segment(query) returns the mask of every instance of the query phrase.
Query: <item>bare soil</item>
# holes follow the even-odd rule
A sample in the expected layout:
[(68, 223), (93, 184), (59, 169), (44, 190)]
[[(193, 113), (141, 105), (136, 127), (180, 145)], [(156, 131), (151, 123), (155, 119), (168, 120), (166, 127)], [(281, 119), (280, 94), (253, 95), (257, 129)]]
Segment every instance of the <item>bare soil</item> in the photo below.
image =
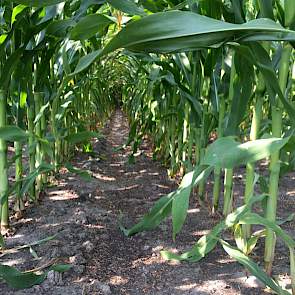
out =
[[(46, 189), (45, 195), (39, 205), (28, 207), (24, 218), (12, 221), (16, 234), (6, 239), (8, 249), (33, 242), (55, 234), (56, 238), (46, 243), (33, 247), (40, 258), (33, 258), (27, 249), (11, 255), (0, 256), (0, 263), (11, 265), (23, 270), (33, 269), (58, 258), (63, 262), (73, 263), (72, 269), (61, 276), (51, 272), (47, 280), (40, 285), (27, 290), (18, 291), (10, 289), (4, 282), (0, 282), (0, 294), (11, 295), (43, 294), (50, 295), (80, 294), (165, 295), (201, 295), (268, 294), (261, 285), (245, 272), (243, 267), (226, 255), (221, 247), (217, 247), (205, 258), (197, 263), (185, 263), (167, 262), (159, 255), (162, 248), (181, 252), (189, 249), (199, 237), (206, 233), (218, 222), (219, 218), (211, 216), (207, 210), (198, 206), (196, 200), (192, 197), (191, 206), (185, 226), (174, 243), (172, 239), (170, 218), (156, 230), (142, 233), (129, 238), (124, 236), (118, 226), (119, 217), (123, 216), (124, 224), (131, 227), (152, 205), (162, 195), (168, 193), (177, 187), (176, 182), (168, 179), (166, 169), (157, 162), (152, 160), (150, 145), (147, 141), (141, 147), (141, 152), (136, 158), (135, 164), (128, 164), (129, 149), (118, 149), (126, 141), (128, 134), (128, 123), (122, 112), (117, 110), (104, 129), (105, 139), (94, 142), (94, 150), (100, 155), (96, 159), (80, 153), (73, 161), (74, 166), (89, 170), (93, 176), (91, 181), (84, 182), (79, 176), (63, 171), (55, 186)], [(281, 182), (280, 198), (278, 214), (282, 219), (295, 212), (295, 173), (285, 176)], [(274, 273), (287, 284), (289, 268), (288, 249), (278, 240)], [(244, 182), (242, 175), (243, 170), (238, 170), (235, 176), (235, 198), (238, 203), (243, 193)], [(252, 256), (260, 265), (263, 252), (262, 242)], [(294, 221), (282, 225), (284, 229), (295, 239)], [(207, 190), (210, 197), (212, 184), (208, 184)]]

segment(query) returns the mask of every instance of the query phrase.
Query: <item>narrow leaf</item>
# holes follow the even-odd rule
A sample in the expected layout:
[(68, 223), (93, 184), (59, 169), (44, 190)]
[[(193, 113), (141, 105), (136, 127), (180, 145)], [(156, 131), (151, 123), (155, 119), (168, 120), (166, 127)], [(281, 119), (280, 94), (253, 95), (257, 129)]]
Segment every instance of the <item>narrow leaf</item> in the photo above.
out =
[(240, 263), (250, 271), (250, 273), (254, 275), (256, 277), (264, 284), (279, 294), (286, 295), (290, 295), (289, 292), (288, 292), (284, 290), (270, 277), (253, 261), (247, 256), (239, 250), (226, 242), (222, 240), (219, 240), (221, 244), (224, 249), (229, 255)]

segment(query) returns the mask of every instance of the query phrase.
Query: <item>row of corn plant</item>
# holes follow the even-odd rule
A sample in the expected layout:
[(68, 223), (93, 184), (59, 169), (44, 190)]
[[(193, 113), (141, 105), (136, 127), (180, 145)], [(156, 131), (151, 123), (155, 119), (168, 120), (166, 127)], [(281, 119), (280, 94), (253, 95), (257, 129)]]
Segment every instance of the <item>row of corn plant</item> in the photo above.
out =
[[(96, 65), (90, 66), (87, 72), (79, 73), (78, 68), (80, 59), (86, 54), (94, 50), (99, 50), (105, 41), (112, 36), (119, 26), (115, 12), (116, 8), (105, 2), (97, 4), (92, 1), (32, 1), (11, 1), (1, 0), (0, 5), (0, 84), (0, 184), (1, 224), (0, 249), (5, 247), (3, 236), (10, 234), (11, 226), (10, 222), (14, 213), (16, 218), (23, 216), (26, 207), (30, 202), (38, 203), (47, 185), (63, 165), (72, 173), (76, 173), (88, 179), (91, 175), (74, 167), (69, 163), (76, 150), (91, 151), (90, 138), (102, 136), (99, 130), (109, 117), (116, 106), (114, 98), (118, 91), (116, 87), (123, 83), (118, 74), (123, 65), (108, 57)], [(22, 273), (11, 267), (0, 264), (0, 278), (15, 288), (27, 288), (43, 281), (47, 274)], [(68, 266), (54, 266), (52, 270), (61, 271), (67, 270)], [(110, 78), (114, 83), (109, 83)], [(12, 178), (13, 169), (15, 174)]]

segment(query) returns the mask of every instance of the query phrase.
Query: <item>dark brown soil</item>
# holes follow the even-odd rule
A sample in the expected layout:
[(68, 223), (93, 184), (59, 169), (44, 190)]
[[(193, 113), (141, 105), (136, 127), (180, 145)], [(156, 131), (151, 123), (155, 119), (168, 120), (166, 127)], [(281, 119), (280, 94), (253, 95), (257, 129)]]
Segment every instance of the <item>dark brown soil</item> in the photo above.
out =
[[(152, 205), (162, 195), (168, 193), (177, 187), (176, 183), (168, 179), (166, 170), (158, 163), (152, 160), (149, 144), (144, 143), (134, 165), (128, 163), (129, 150), (118, 149), (126, 140), (128, 133), (128, 124), (121, 111), (116, 111), (103, 131), (107, 139), (97, 141), (94, 145), (94, 150), (99, 153), (100, 158), (94, 158), (84, 155), (80, 155), (74, 159), (73, 164), (77, 167), (91, 171), (94, 180), (85, 182), (77, 176), (64, 171), (57, 182), (57, 186), (46, 189), (46, 195), (38, 206), (29, 207), (24, 218), (13, 223), (17, 233), (6, 240), (9, 248), (39, 240), (57, 233), (56, 239), (33, 248), (40, 258), (35, 260), (28, 251), (24, 250), (15, 254), (0, 257), (0, 262), (15, 266), (23, 270), (31, 269), (42, 265), (58, 257), (73, 264), (72, 269), (60, 277), (53, 273), (43, 284), (24, 291), (12, 291), (4, 283), (0, 283), (1, 294), (55, 294), (90, 294), (175, 295), (179, 294), (192, 295), (227, 294), (268, 294), (251, 276), (247, 278), (246, 273), (241, 266), (226, 255), (222, 248), (218, 247), (198, 263), (185, 263), (168, 262), (161, 258), (160, 253), (162, 249), (176, 250), (180, 252), (189, 249), (199, 237), (208, 231), (218, 222), (218, 218), (210, 216), (209, 210), (201, 209), (193, 199), (186, 224), (174, 243), (171, 236), (171, 220), (169, 219), (156, 230), (139, 234), (130, 238), (124, 236), (118, 226), (118, 219), (122, 214), (124, 224), (129, 226), (135, 223)], [(279, 216), (283, 218), (295, 212), (295, 191), (294, 187), (295, 173), (286, 176), (281, 182), (281, 191), (279, 207)], [(288, 250), (282, 243), (278, 241), (274, 269), (274, 274), (280, 274), (280, 279), (288, 285)], [(235, 176), (235, 197), (238, 201), (243, 193), (243, 179), (239, 175), (242, 170)], [(283, 225), (283, 228), (295, 238), (294, 221)], [(256, 252), (255, 260), (260, 263), (264, 245), (260, 244)], [(211, 187), (210, 183), (207, 189), (210, 197)]]

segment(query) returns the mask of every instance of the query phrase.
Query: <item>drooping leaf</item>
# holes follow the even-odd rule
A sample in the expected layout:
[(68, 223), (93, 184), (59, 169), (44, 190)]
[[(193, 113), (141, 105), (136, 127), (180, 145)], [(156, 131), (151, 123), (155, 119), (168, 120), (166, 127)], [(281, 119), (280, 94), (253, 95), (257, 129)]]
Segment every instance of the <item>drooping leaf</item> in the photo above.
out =
[(175, 254), (169, 251), (161, 251), (161, 255), (164, 259), (169, 260), (176, 260), (180, 261), (185, 260), (193, 262), (196, 262), (200, 260), (205, 257), (208, 253), (214, 249), (217, 243), (219, 236), (221, 233), (226, 227), (225, 222), (223, 221), (219, 223), (210, 231), (210, 233), (201, 237), (190, 251), (184, 253), (180, 255)]
[(208, 147), (207, 151), (203, 160), (203, 164), (208, 165), (216, 166), (222, 168), (233, 168), (245, 164), (249, 162), (255, 162), (259, 160), (263, 159), (267, 157), (274, 152), (280, 150), (288, 141), (290, 137), (284, 138), (276, 138), (260, 139), (240, 144), (233, 139), (233, 137), (225, 137), (217, 140)]
[(15, 289), (26, 289), (32, 287), (32, 286), (40, 284), (46, 279), (48, 272), (52, 270), (57, 272), (61, 272), (61, 273), (69, 270), (72, 266), (70, 265), (55, 265), (51, 266), (48, 270), (41, 274), (36, 274), (33, 272), (21, 272), (15, 268), (10, 266), (0, 264), (0, 279), (2, 279), (11, 287)]
[(54, 168), (52, 165), (45, 163), (41, 163), (39, 166), (26, 177), (22, 180), (22, 188), (20, 194), (23, 195), (28, 191), (30, 187), (33, 183), (37, 177), (39, 175), (43, 173), (47, 173), (55, 169)]
[(90, 181), (92, 178), (91, 174), (87, 171), (80, 169), (79, 169), (75, 167), (70, 163), (66, 163), (65, 166), (68, 170), (71, 173), (76, 174), (78, 175), (86, 181)]
[(96, 51), (89, 54), (81, 59), (74, 73), (74, 75), (85, 69), (92, 63), (101, 56), (114, 51), (120, 48), (124, 48), (132, 51), (161, 53), (190, 51), (210, 47), (217, 47), (229, 41), (241, 42), (245, 40), (249, 41), (270, 40), (295, 40), (295, 32), (284, 28), (275, 22), (269, 19), (256, 19), (243, 24), (234, 24), (225, 22), (197, 14), (192, 12), (182, 11), (168, 11), (150, 15), (129, 24), (118, 33), (105, 47), (102, 51)]
[(202, 180), (206, 180), (212, 171), (211, 167), (205, 169), (201, 166), (194, 171), (188, 173), (184, 176), (182, 181), (178, 189), (173, 197), (172, 208), (172, 212), (173, 234), (173, 238), (175, 240), (176, 234), (180, 232), (187, 216), (187, 212), (189, 205), (189, 200), (192, 189), (195, 186)]
[(14, 0), (15, 3), (26, 5), (32, 7), (44, 7), (53, 5), (63, 2), (71, 1), (69, 0)]
[(188, 202), (191, 190), (194, 186), (198, 185), (200, 181), (205, 180), (209, 176), (213, 169), (214, 168), (203, 166), (201, 167), (197, 167), (194, 171), (190, 172), (184, 176), (183, 180), (179, 188), (175, 191), (169, 194), (162, 197), (156, 202), (152, 208), (149, 213), (145, 214), (141, 220), (131, 228), (129, 230), (120, 225), (121, 230), (123, 231), (125, 235), (130, 236), (142, 231), (154, 229), (156, 227), (172, 212), (173, 226), (173, 237), (175, 238), (176, 234), (180, 231), (187, 215)]
[(1, 127), (0, 128), (0, 139), (7, 141), (23, 141), (28, 139), (29, 135), (29, 134), (22, 129), (17, 126), (11, 125), (7, 125), (9, 126)]
[(101, 54), (102, 50), (96, 50), (82, 57), (79, 61), (76, 67), (74, 72), (71, 75), (73, 76), (83, 71), (89, 67)]
[(88, 39), (92, 37), (96, 34), (101, 31), (105, 28), (110, 24), (116, 21), (111, 18), (111, 17), (101, 14), (91, 14), (93, 15), (88, 15), (81, 19), (75, 26), (71, 31), (70, 38), (76, 40), (83, 40)]
[(169, 194), (162, 197), (156, 202), (152, 208), (149, 213), (145, 214), (139, 223), (135, 224), (132, 228), (128, 229), (124, 228), (121, 223), (120, 227), (123, 232), (126, 236), (130, 236), (142, 231), (154, 229), (156, 227), (171, 213), (172, 203), (172, 198), (175, 193), (173, 192)]
[(263, 271), (258, 265), (242, 252), (236, 248), (232, 246), (226, 242), (222, 240), (219, 240), (222, 246), (227, 253), (233, 258), (243, 265), (243, 266), (247, 268), (249, 272), (259, 279), (262, 283), (269, 287), (273, 290), (278, 294), (287, 295), (291, 295), (287, 291), (282, 289), (278, 284), (277, 282), (276, 282)]
[(17, 5), (17, 6), (13, 8), (13, 10), (11, 18), (11, 24), (13, 24), (15, 22), (17, 15), (21, 13), (27, 6), (23, 5)]
[(108, 3), (113, 7), (121, 11), (131, 15), (145, 15), (147, 14), (143, 11), (145, 10), (139, 6), (132, 0), (107, 0)]
[(164, 259), (171, 260), (176, 260), (180, 261), (185, 260), (193, 262), (196, 262), (200, 260), (205, 257), (208, 253), (214, 249), (222, 232), (226, 229), (232, 227), (239, 222), (242, 217), (249, 212), (253, 204), (257, 202), (261, 202), (267, 195), (262, 195), (251, 198), (248, 204), (242, 206), (238, 208), (215, 226), (208, 234), (201, 237), (195, 244), (192, 249), (179, 255), (168, 251), (161, 251), (161, 254)]
[(10, 287), (17, 289), (24, 289), (29, 288), (35, 285), (40, 284), (43, 282), (46, 277), (45, 273), (38, 275), (34, 273), (23, 273), (19, 271), (15, 268), (5, 265), (0, 265), (0, 278), (4, 280)]
[(277, 94), (281, 101), (293, 124), (295, 127), (295, 108), (292, 103), (288, 100), (281, 90), (278, 79), (271, 60), (267, 52), (262, 45), (256, 42), (254, 42), (249, 44), (249, 46), (239, 46), (238, 50), (242, 54), (244, 58), (256, 65), (263, 75), (267, 90), (270, 96), (272, 104), (276, 99)]
[(52, 36), (59, 38), (64, 38), (69, 30), (75, 26), (76, 24), (77, 23), (73, 20), (71, 19), (65, 19), (61, 20), (56, 20), (49, 24), (46, 30), (46, 34)]
[(103, 136), (102, 134), (98, 132), (86, 131), (80, 131), (82, 132), (73, 133), (67, 136), (65, 139), (69, 142), (73, 144), (81, 143), (87, 141), (88, 141), (93, 138), (102, 138)]
[(182, 11), (167, 11), (169, 12), (156, 13), (129, 24), (111, 40), (103, 50), (103, 55), (120, 48), (126, 48), (133, 51), (156, 52), (161, 53), (166, 52), (185, 51), (220, 45), (225, 42), (232, 41), (239, 41), (246, 37), (249, 41), (252, 36), (258, 35), (263, 40), (295, 40), (295, 32), (285, 29), (281, 26), (273, 21), (268, 19), (256, 19), (243, 24), (233, 24), (206, 17), (195, 13)]
[(262, 225), (275, 232), (277, 236), (281, 238), (286, 244), (289, 248), (295, 248), (295, 241), (286, 233), (282, 229), (277, 223), (270, 221), (263, 217), (255, 213), (248, 212), (248, 213), (243, 216), (240, 221), (241, 224), (257, 224)]

